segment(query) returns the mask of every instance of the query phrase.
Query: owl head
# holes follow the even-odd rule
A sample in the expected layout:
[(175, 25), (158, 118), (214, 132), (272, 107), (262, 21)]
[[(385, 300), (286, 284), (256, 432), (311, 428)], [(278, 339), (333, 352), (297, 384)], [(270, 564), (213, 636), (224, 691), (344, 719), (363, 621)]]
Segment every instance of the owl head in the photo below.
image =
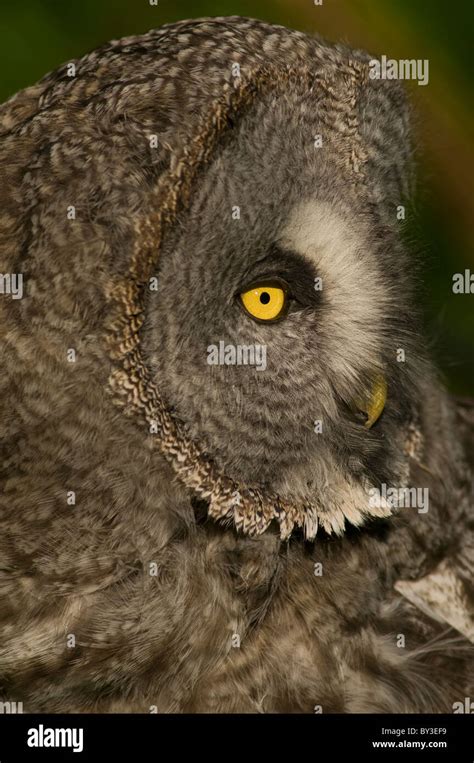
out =
[[(346, 523), (358, 524), (391, 511), (387, 505), (369, 503), (371, 486), (403, 482), (417, 430), (422, 362), (407, 364), (403, 357), (422, 357), (414, 310), (412, 266), (403, 246), (399, 211), (409, 194), (411, 153), (408, 109), (398, 83), (370, 79), (369, 56), (304, 34), (250, 19), (218, 18), (171, 24), (141, 37), (121, 40), (77, 62), (73, 78), (65, 66), (41, 84), (41, 110), (34, 118), (71, 197), (88, 187), (75, 231), (65, 233), (69, 246), (85, 253), (100, 242), (95, 257), (84, 258), (87, 286), (83, 299), (89, 304), (89, 330), (101, 335), (100, 368), (107, 367), (107, 393), (133, 421), (145, 442), (168, 460), (189, 492), (207, 503), (210, 516), (235, 523), (243, 532), (260, 533), (275, 523), (285, 538), (297, 527), (313, 539), (319, 525), (327, 532), (342, 532)], [(42, 189), (43, 198), (58, 204), (61, 188)], [(20, 118), (28, 123), (29, 102), (26, 98)]]

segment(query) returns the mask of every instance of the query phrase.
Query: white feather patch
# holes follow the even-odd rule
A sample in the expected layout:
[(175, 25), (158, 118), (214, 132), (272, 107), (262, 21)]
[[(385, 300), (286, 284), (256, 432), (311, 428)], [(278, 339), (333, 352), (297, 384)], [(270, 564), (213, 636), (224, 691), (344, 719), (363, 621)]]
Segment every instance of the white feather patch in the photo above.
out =
[(464, 594), (462, 582), (448, 561), (444, 559), (432, 573), (415, 581), (398, 581), (395, 585), (395, 589), (416, 607), (433, 619), (441, 623), (449, 625), (474, 643), (474, 613), (468, 609), (468, 603)]

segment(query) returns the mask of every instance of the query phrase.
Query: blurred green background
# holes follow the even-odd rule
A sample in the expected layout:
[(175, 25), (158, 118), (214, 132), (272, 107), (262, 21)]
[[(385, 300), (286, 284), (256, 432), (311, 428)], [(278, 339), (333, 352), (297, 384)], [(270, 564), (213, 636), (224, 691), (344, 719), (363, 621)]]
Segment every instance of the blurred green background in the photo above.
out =
[(452, 294), (452, 275), (470, 268), (474, 274), (473, 219), (473, 150), (470, 132), (472, 121), (472, 74), (473, 0), (323, 0), (321, 7), (310, 0), (160, 0), (155, 6), (147, 0), (82, 0), (78, 3), (59, 0), (2, 0), (0, 28), (1, 102), (20, 89), (31, 84), (60, 64), (80, 56), (110, 39), (143, 32), (168, 22), (207, 15), (243, 15), (256, 17), (309, 32), (317, 32), (329, 40), (337, 40), (397, 59), (430, 59), (430, 82), (425, 88), (413, 83), (407, 84), (417, 113), (418, 192), (414, 209), (410, 211), (409, 243), (423, 258), (424, 288), (420, 295), (425, 311), (431, 349), (453, 393), (474, 394), (474, 294)]

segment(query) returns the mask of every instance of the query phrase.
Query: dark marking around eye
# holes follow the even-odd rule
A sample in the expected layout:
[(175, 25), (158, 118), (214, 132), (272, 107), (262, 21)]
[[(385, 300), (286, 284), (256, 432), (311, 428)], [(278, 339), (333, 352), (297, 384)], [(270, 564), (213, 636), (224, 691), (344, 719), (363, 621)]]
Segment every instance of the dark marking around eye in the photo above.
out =
[[(323, 294), (315, 289), (315, 279), (318, 274), (313, 265), (301, 254), (289, 251), (274, 243), (270, 246), (265, 255), (254, 261), (242, 280), (239, 293), (260, 284), (267, 285), (273, 282), (283, 281), (287, 284), (289, 298), (304, 307), (317, 308), (321, 306)], [(261, 304), (269, 304), (263, 298), (266, 292), (262, 291), (260, 298)]]

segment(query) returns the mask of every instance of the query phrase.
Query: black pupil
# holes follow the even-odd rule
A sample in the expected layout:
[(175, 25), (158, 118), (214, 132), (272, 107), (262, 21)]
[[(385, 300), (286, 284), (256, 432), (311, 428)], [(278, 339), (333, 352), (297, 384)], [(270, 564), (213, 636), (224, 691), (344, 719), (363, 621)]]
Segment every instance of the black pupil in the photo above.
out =
[(270, 300), (270, 296), (268, 292), (262, 292), (260, 296), (260, 302), (263, 304), (268, 304)]

